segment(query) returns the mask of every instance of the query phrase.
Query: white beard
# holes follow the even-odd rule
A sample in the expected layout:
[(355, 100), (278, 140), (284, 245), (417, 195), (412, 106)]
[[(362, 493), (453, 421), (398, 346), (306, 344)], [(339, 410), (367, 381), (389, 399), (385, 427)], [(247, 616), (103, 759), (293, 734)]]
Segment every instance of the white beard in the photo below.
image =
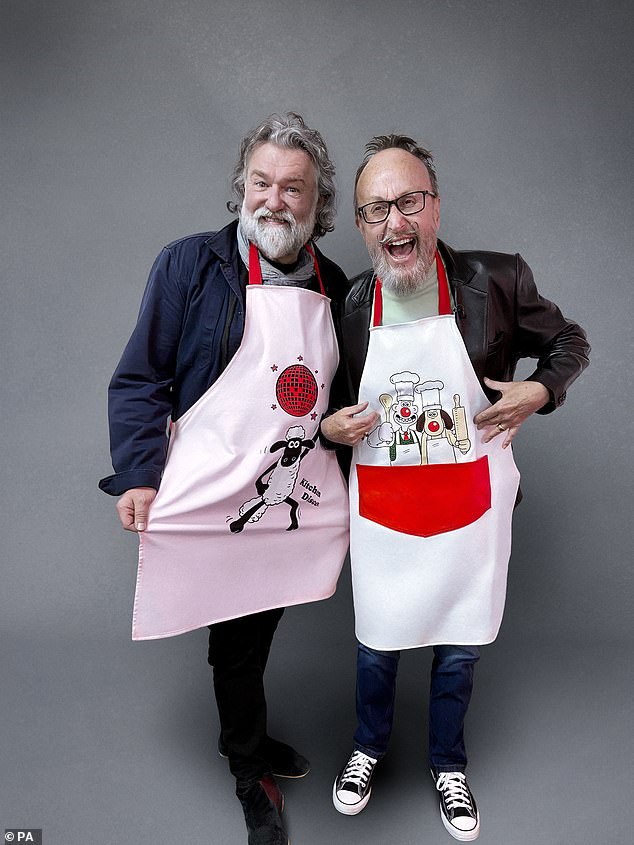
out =
[[(315, 208), (305, 223), (298, 223), (294, 215), (288, 210), (274, 213), (263, 207), (259, 208), (252, 214), (246, 210), (243, 203), (239, 216), (241, 225), (246, 236), (266, 258), (275, 261), (290, 254), (298, 253), (304, 245), (310, 240), (315, 224)], [(272, 226), (259, 222), (261, 218), (273, 218), (284, 221), (290, 225), (280, 227)]]
[(374, 243), (369, 250), (374, 269), (384, 288), (399, 296), (405, 296), (414, 293), (424, 282), (427, 274), (434, 260), (437, 247), (437, 239), (434, 233), (418, 233), (415, 248), (417, 252), (417, 261), (412, 269), (391, 266), (380, 243)]

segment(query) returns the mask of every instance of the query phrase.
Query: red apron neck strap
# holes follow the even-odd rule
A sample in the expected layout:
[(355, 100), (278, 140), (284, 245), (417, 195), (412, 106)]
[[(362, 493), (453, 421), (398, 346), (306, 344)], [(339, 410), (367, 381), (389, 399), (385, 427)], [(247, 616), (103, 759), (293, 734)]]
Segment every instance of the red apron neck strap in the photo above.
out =
[[(451, 300), (448, 281), (444, 266), (438, 250), (435, 255), (438, 283), (438, 311), (439, 315), (447, 315), (452, 313)], [(376, 277), (374, 295), (374, 301), (372, 325), (374, 327), (382, 325), (382, 312), (383, 308), (382, 295), (382, 286), (380, 278)]]
[(263, 281), (262, 276), (259, 258), (259, 253), (254, 244), (250, 242), (249, 245), (249, 271), (248, 284), (255, 285), (261, 285)]
[[(260, 264), (259, 253), (254, 244), (249, 242), (249, 273), (248, 284), (261, 285), (263, 282)], [(306, 243), (305, 247), (311, 256), (313, 260), (315, 272), (319, 283), (321, 295), (326, 295), (316, 256), (311, 246)]]
[(380, 278), (376, 277), (375, 281), (374, 298), (374, 303), (372, 325), (374, 327), (381, 326), (382, 322), (383, 301), (382, 296), (382, 284)]
[(436, 252), (436, 261), (438, 284), (438, 309), (439, 315), (448, 315), (452, 313), (451, 299), (448, 281), (444, 265), (438, 250)]
[(323, 296), (326, 296), (326, 294), (319, 268), (318, 262), (313, 247), (308, 243), (304, 246), (313, 259), (315, 272), (320, 286), (320, 291)]

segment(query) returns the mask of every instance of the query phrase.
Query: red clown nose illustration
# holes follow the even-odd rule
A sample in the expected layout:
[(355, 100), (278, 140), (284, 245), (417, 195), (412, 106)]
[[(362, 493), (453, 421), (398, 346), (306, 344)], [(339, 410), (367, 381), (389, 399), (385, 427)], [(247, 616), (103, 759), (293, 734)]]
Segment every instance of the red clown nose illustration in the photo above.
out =
[(314, 407), (318, 397), (318, 388), (314, 375), (305, 365), (295, 364), (284, 369), (276, 382), (276, 397), (281, 408), (290, 415), (296, 417), (306, 416)]

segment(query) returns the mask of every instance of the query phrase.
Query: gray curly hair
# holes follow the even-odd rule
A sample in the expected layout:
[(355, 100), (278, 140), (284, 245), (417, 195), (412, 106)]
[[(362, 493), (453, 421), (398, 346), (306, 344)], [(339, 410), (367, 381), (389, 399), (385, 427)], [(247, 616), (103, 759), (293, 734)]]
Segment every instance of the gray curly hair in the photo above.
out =
[(433, 192), (439, 194), (438, 181), (433, 162), (433, 156), (430, 151), (418, 145), (415, 140), (408, 136), (397, 134), (374, 136), (365, 146), (363, 159), (356, 173), (354, 185), (354, 195), (355, 215), (358, 216), (357, 203), (356, 199), (358, 182), (363, 171), (372, 157), (381, 151), (394, 148), (405, 150), (423, 162), (428, 172)]
[(272, 143), (285, 148), (302, 150), (308, 154), (316, 168), (319, 195), (322, 202), (317, 211), (315, 225), (312, 235), (313, 240), (333, 231), (336, 212), (335, 202), (336, 192), (334, 177), (336, 168), (329, 157), (326, 145), (320, 133), (306, 125), (299, 113), (289, 112), (284, 116), (272, 114), (243, 138), (240, 147), (240, 154), (233, 171), (231, 185), (239, 202), (227, 201), (227, 208), (232, 213), (238, 213), (244, 198), (246, 172), (250, 156), (256, 147), (264, 143)]

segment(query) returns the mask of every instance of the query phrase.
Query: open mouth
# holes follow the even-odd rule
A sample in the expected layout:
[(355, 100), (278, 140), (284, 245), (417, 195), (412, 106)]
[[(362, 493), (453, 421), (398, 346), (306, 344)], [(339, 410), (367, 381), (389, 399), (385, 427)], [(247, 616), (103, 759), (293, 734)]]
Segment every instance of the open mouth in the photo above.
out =
[(255, 211), (254, 217), (258, 224), (276, 226), (287, 226), (292, 224), (292, 218), (290, 214), (285, 212), (273, 212), (264, 207)]
[(413, 235), (406, 237), (396, 238), (387, 242), (383, 245), (385, 250), (388, 252), (391, 257), (398, 260), (407, 258), (411, 254), (415, 247), (416, 243), (416, 239)]

